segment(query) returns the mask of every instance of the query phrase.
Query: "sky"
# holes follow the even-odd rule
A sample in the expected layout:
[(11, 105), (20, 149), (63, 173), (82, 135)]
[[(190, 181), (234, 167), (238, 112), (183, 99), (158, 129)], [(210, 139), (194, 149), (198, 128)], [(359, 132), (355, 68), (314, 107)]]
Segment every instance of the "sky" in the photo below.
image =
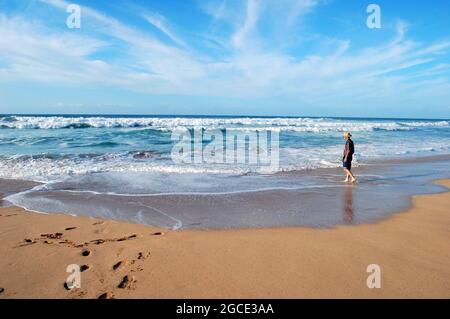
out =
[[(126, 1), (0, 0), (0, 114), (139, 114), (315, 116), (450, 118), (450, 1), (360, 0), (144, 0)], [(381, 28), (368, 28), (366, 21), (371, 14), (366, 8), (373, 3), (380, 7)], [(66, 11), (70, 4), (80, 5), (80, 28), (68, 28), (67, 21), (71, 13)]]

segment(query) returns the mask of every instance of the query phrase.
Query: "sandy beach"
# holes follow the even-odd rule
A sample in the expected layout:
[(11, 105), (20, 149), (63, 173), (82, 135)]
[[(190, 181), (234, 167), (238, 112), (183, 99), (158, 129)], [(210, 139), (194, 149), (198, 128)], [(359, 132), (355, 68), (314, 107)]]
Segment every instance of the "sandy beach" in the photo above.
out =
[[(324, 309), (336, 312), (335, 301), (319, 307), (311, 299), (335, 299), (346, 313), (356, 312), (338, 299), (414, 299), (450, 299), (450, 74), (449, 1), (346, 1), (294, 0), (272, 1), (248, 0), (124, 1), (0, 1), (0, 297), (15, 308), (35, 311), (35, 307), (16, 307), (17, 299), (39, 299), (36, 305), (53, 310), (44, 300), (115, 299), (144, 299), (145, 313), (205, 317), (220, 314), (264, 314), (288, 317), (284, 314), (303, 311), (301, 304), (313, 304), (315, 315)], [(276, 299), (280, 305), (275, 311), (261, 308)], [(250, 310), (243, 299), (257, 300)], [(134, 307), (118, 306), (128, 314)], [(402, 303), (402, 310), (416, 310)]]
[[(294, 228), (251, 229), (211, 231), (185, 230), (175, 231), (122, 222), (64, 215), (49, 215), (27, 212), (18, 207), (0, 208), (0, 288), (4, 288), (0, 298), (97, 298), (105, 293), (114, 298), (339, 298), (450, 298), (450, 252), (448, 248), (450, 241), (450, 192), (413, 197), (413, 207), (408, 211), (398, 213), (375, 224), (336, 227), (331, 229)], [(67, 277), (66, 268), (70, 264), (87, 265), (81, 275), (81, 288), (68, 290), (63, 286)], [(381, 289), (368, 289), (366, 283), (368, 275), (366, 269), (369, 264), (378, 264), (381, 268)], [(437, 182), (450, 188), (450, 179)], [(119, 288), (126, 275), (130, 281)], [(91, 253), (83, 257), (85, 249)]]

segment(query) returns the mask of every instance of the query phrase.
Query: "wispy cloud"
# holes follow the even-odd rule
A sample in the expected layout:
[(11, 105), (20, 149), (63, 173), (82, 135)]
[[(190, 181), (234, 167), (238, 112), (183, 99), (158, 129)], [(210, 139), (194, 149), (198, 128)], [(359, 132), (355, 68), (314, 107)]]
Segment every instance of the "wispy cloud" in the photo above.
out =
[(174, 42), (179, 45), (184, 46), (186, 46), (185, 45), (184, 41), (179, 38), (171, 31), (167, 25), (166, 18), (159, 14), (147, 14), (143, 16), (148, 22), (168, 37)]
[(248, 41), (248, 37), (257, 24), (260, 7), (260, 4), (258, 0), (248, 0), (246, 8), (246, 16), (244, 21), (242, 27), (237, 30), (232, 36), (232, 42), (234, 46), (239, 49), (242, 48), (246, 41)]
[[(335, 39), (330, 42), (326, 37), (318, 38), (332, 48), (325, 52), (306, 54), (302, 52), (288, 53), (280, 47), (273, 44), (277, 39), (263, 33), (262, 22), (289, 28), (301, 18), (317, 9), (321, 2), (314, 0), (283, 0), (276, 3), (281, 9), (269, 8), (267, 2), (256, 0), (247, 0), (244, 5), (231, 4), (224, 0), (201, 6), (215, 24), (220, 20), (229, 25), (228, 33), (216, 34), (214, 30), (206, 30), (202, 37), (215, 40), (219, 54), (202, 51), (187, 39), (173, 31), (181, 28), (172, 28), (175, 24), (159, 13), (137, 15), (159, 31), (164, 37), (155, 37), (149, 28), (140, 28), (88, 7), (82, 7), (83, 26), (93, 26), (94, 32), (77, 33), (66, 29), (56, 30), (45, 25), (45, 21), (0, 15), (0, 57), (3, 62), (0, 66), (0, 80), (31, 80), (49, 83), (66, 83), (74, 86), (97, 85), (119, 87), (134, 91), (156, 94), (187, 94), (191, 95), (257, 98), (280, 96), (297, 99), (301, 103), (324, 105), (330, 101), (340, 101), (344, 103), (357, 103), (369, 99), (384, 97), (425, 98), (430, 94), (449, 96), (449, 65), (440, 61), (442, 55), (448, 56), (450, 41), (445, 40), (435, 43), (421, 43), (409, 40), (407, 23), (399, 20), (390, 40), (376, 43), (369, 47), (354, 47), (350, 39)], [(63, 11), (69, 3), (63, 0), (39, 0), (44, 4)], [(111, 50), (118, 54), (114, 59), (101, 56)], [(277, 18), (273, 18), (273, 12), (277, 12)]]

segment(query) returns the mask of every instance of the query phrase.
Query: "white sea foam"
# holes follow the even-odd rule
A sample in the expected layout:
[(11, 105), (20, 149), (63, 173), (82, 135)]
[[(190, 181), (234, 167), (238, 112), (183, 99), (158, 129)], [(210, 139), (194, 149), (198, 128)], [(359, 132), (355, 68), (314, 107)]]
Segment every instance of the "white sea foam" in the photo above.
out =
[[(54, 157), (40, 156), (0, 156), (0, 178), (11, 178), (32, 180), (46, 182), (66, 177), (105, 172), (153, 172), (182, 174), (186, 173), (227, 174), (240, 175), (257, 172), (254, 167), (243, 164), (181, 164), (177, 165), (167, 157), (146, 157), (137, 161), (130, 153), (114, 153), (97, 156), (81, 156), (75, 155)], [(267, 174), (308, 169), (339, 167), (341, 163), (342, 153), (342, 145), (316, 147), (285, 147), (280, 149), (280, 165), (263, 172)], [(400, 144), (379, 142), (357, 144), (357, 153), (354, 160), (356, 165), (368, 159), (407, 155), (416, 155), (448, 153), (450, 149), (448, 142), (429, 142), (425, 145), (418, 143)]]
[(71, 117), (53, 116), (49, 117), (29, 116), (12, 116), (0, 118), (0, 128), (25, 129), (52, 129), (75, 128), (151, 128), (162, 131), (177, 130), (188, 128), (206, 128), (213, 129), (232, 128), (238, 130), (247, 130), (257, 128), (268, 130), (281, 131), (308, 132), (340, 132), (349, 130), (356, 132), (367, 132), (379, 130), (394, 131), (405, 131), (423, 127), (450, 127), (450, 121), (433, 121), (381, 120), (377, 121), (367, 120), (355, 120), (320, 118), (203, 118), (181, 117), (174, 118), (154, 117)]
[[(450, 153), (449, 135), (450, 121), (402, 120), (366, 120), (318, 118), (217, 118), (171, 117), (103, 117), (99, 116), (83, 117), (43, 116), (9, 116), (0, 118), (0, 128), (14, 128), (14, 130), (0, 130), (0, 177), (29, 179), (41, 181), (49, 181), (71, 176), (105, 172), (153, 172), (176, 173), (245, 174), (255, 171), (246, 165), (190, 164), (177, 165), (170, 160), (170, 134), (153, 134), (153, 129), (164, 132), (203, 127), (209, 129), (225, 128), (237, 131), (247, 131), (255, 129), (290, 132), (294, 133), (280, 134), (280, 153), (280, 166), (264, 173), (332, 167), (337, 167), (341, 165), (343, 141), (340, 132), (345, 131), (357, 132), (355, 164), (369, 159), (392, 156)], [(87, 128), (82, 130), (60, 130), (64, 128)], [(105, 128), (99, 131), (88, 128)]]

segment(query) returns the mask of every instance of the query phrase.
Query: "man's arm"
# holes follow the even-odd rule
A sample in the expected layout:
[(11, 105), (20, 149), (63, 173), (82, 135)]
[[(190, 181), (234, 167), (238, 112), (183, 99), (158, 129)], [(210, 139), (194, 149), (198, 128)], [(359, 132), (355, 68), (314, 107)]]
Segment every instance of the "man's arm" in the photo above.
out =
[(349, 142), (347, 141), (345, 145), (344, 152), (344, 154), (343, 161), (346, 162), (350, 151), (349, 146)]

